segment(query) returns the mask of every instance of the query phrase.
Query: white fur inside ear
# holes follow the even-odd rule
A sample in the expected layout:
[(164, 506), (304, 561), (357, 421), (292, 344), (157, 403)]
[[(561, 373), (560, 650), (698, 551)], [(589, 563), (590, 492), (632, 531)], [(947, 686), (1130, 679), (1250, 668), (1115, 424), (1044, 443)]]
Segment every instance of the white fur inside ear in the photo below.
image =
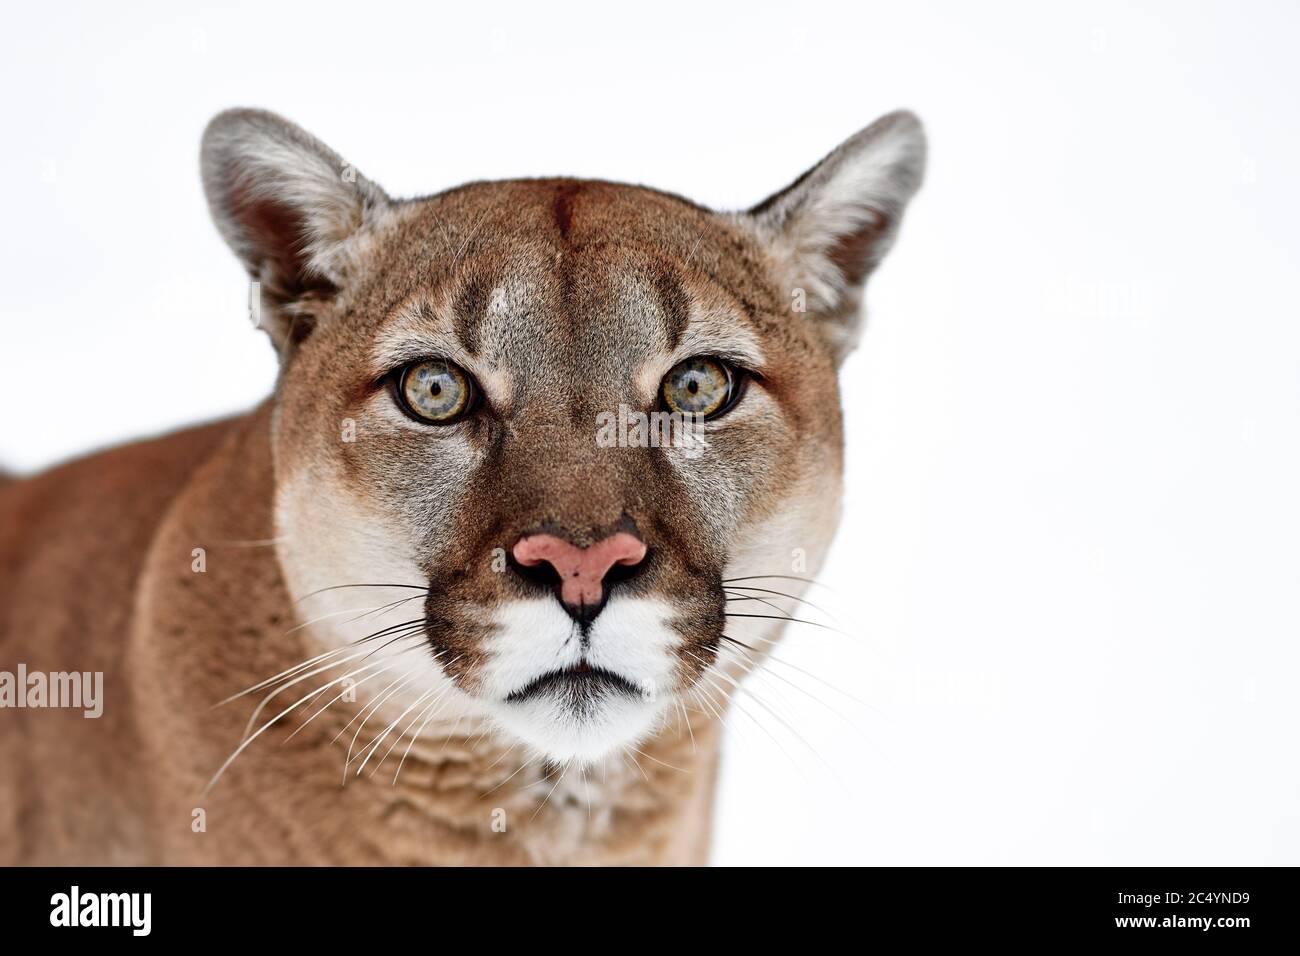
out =
[(850, 341), (856, 328), (861, 285), (890, 248), (906, 205), (920, 186), (924, 173), (926, 146), (921, 122), (910, 112), (898, 112), (883, 117), (851, 138), (791, 186), (762, 203), (748, 214), (773, 252), (785, 290), (793, 299), (801, 289), (809, 311), (826, 318), (841, 316), (840, 327), (831, 330), (842, 341)]

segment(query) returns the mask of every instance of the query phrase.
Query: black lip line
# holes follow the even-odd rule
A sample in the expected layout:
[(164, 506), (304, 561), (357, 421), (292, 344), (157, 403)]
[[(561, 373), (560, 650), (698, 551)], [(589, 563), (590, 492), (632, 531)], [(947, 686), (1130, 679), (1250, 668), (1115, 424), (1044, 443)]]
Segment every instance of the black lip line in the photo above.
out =
[(600, 668), (590, 668), (580, 672), (572, 668), (559, 669), (543, 674), (518, 690), (512, 692), (506, 697), (506, 701), (511, 703), (520, 702), (539, 693), (548, 685), (558, 681), (569, 682), (580, 682), (584, 684), (599, 685), (633, 696), (639, 697), (643, 696), (642, 690), (622, 675)]

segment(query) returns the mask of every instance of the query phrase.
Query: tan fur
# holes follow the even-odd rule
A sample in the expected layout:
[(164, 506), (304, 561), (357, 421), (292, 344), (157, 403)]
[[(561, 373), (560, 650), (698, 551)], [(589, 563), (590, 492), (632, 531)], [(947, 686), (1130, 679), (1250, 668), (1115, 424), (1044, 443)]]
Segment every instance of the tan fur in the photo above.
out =
[[(726, 577), (785, 573), (791, 548), (805, 549), (814, 569), (835, 530), (842, 444), (836, 369), (856, 321), (857, 285), (877, 262), (919, 177), (919, 129), (909, 117), (886, 119), (854, 151), (909, 145), (908, 168), (854, 186), (869, 212), (828, 218), (815, 208), (853, 153), (840, 153), (806, 179), (749, 214), (721, 215), (653, 190), (592, 181), (546, 180), (475, 184), (422, 200), (396, 203), (365, 179), (331, 176), (343, 163), (312, 138), (268, 114), (243, 111), (217, 118), (204, 148), (205, 178), (219, 226), (262, 285), (284, 368), (274, 396), (246, 416), (96, 455), (0, 489), (0, 667), (105, 672), (104, 717), (57, 710), (0, 710), (0, 862), (88, 864), (697, 864), (706, 861), (719, 738), (715, 695), (764, 656), (725, 647)], [(640, 615), (667, 608), (654, 623), (674, 661), (653, 732), (597, 761), (560, 766), (504, 730), (486, 690), (503, 645), (530, 638), (502, 627), (501, 609), (549, 606), (533, 584), (493, 563), (522, 533), (556, 528), (582, 547), (619, 528), (635, 528), (654, 556), (619, 593)], [(735, 353), (759, 366), (738, 405), (710, 428), (704, 457), (687, 461), (677, 449), (599, 448), (593, 439), (597, 414), (620, 404), (649, 408), (659, 379), (681, 356)], [(374, 659), (410, 675), (386, 697), (374, 682), (289, 735), (332, 689), (255, 738), (205, 792), (243, 736), (340, 672), (312, 674), (255, 712), (261, 693), (213, 707), (231, 695), (414, 614), (424, 623)], [(453, 358), (476, 376), (487, 396), (483, 413), (443, 430), (406, 420), (382, 383), (396, 360), (437, 353)], [(444, 701), (425, 728), (342, 786), (348, 744), (366, 707), (375, 708), (361, 747), (386, 723), (400, 724), (437, 686)], [(811, 313), (791, 313), (792, 284), (806, 273), (816, 284)], [(428, 586), (429, 594), (348, 588), (373, 583)], [(206, 569), (193, 571), (194, 549), (204, 549)], [(746, 632), (774, 640), (778, 625)], [(381, 609), (356, 622), (352, 607)], [(280, 244), (285, 226), (302, 241)], [(845, 254), (862, 261), (836, 272)]]

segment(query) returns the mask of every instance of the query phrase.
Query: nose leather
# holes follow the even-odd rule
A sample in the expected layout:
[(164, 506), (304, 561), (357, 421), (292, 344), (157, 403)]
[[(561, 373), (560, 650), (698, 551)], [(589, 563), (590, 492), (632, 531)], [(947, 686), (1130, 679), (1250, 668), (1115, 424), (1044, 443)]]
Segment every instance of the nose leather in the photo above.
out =
[(522, 537), (513, 547), (513, 556), (520, 565), (532, 567), (546, 562), (555, 570), (561, 581), (560, 599), (566, 604), (575, 607), (590, 607), (600, 604), (604, 578), (615, 565), (636, 565), (644, 559), (647, 549), (645, 544), (629, 532), (618, 532), (584, 549), (554, 535), (539, 534)]

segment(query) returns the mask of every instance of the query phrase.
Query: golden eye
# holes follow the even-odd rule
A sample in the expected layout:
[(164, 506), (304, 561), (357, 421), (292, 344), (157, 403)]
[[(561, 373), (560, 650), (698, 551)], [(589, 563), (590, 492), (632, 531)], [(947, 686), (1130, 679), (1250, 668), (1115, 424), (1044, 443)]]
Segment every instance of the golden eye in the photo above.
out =
[(733, 394), (733, 377), (730, 367), (717, 359), (705, 356), (698, 356), (684, 360), (673, 367), (663, 379), (661, 390), (664, 402), (672, 412), (705, 416), (713, 415), (726, 408)]
[(449, 424), (465, 413), (471, 405), (473, 393), (470, 376), (455, 365), (440, 358), (413, 363), (402, 370), (398, 382), (398, 391), (402, 404), (409, 413), (421, 420), (438, 424)]

